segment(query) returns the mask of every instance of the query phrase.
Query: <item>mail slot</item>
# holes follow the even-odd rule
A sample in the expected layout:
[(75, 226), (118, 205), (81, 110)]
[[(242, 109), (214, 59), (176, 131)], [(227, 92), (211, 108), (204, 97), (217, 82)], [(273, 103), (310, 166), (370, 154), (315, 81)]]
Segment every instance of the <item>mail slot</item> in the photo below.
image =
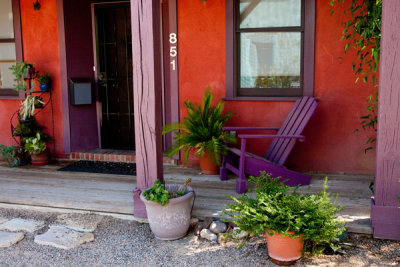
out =
[(70, 103), (73, 105), (85, 105), (92, 104), (92, 84), (93, 84), (92, 80), (88, 79), (78, 78), (70, 78), (69, 81)]

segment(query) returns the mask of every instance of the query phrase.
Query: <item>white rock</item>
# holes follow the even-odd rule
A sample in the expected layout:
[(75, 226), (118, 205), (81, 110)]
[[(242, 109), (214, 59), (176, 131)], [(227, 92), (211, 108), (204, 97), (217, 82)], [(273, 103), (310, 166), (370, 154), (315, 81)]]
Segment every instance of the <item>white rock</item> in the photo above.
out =
[(202, 238), (212, 241), (216, 241), (218, 239), (217, 235), (216, 235), (213, 233), (208, 229), (203, 229), (202, 231), (201, 229), (200, 235)]
[(69, 214), (64, 214), (57, 216), (57, 218), (54, 224), (57, 225), (64, 226), (70, 229), (82, 232), (91, 232), (95, 231), (98, 225), (104, 217), (96, 214), (85, 214), (71, 213), (67, 213)]
[(9, 247), (14, 244), (15, 244), (20, 241), (24, 238), (24, 234), (22, 233), (12, 233), (5, 231), (0, 231), (0, 248), (5, 248)]
[(21, 231), (34, 232), (44, 227), (46, 223), (32, 220), (27, 220), (19, 218), (15, 218), (4, 223), (0, 224), (0, 230), (7, 230), (15, 232)]
[(49, 230), (45, 233), (41, 235), (36, 235), (34, 242), (38, 244), (52, 246), (54, 247), (68, 250), (79, 246), (80, 245), (94, 240), (94, 235), (91, 233), (84, 233), (69, 229), (63, 226), (50, 226)]
[(246, 238), (249, 234), (247, 231), (243, 231), (238, 227), (234, 227), (233, 232), (234, 230), (234, 235), (232, 235), (236, 238), (242, 239)]
[(209, 228), (213, 233), (217, 234), (226, 232), (227, 228), (227, 226), (224, 222), (218, 221), (214, 221), (210, 226), (210, 228)]
[(3, 222), (9, 221), (9, 219), (1, 217), (0, 218), (0, 224), (5, 223)]

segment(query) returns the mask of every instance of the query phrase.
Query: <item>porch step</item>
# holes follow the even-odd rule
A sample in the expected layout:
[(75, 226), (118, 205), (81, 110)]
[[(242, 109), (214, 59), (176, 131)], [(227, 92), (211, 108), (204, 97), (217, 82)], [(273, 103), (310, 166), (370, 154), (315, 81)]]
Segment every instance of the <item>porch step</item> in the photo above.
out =
[[(71, 152), (69, 159), (75, 161), (81, 160), (94, 161), (114, 162), (135, 163), (136, 159), (134, 150), (124, 150), (102, 149), (97, 149), (93, 150), (77, 152)], [(169, 164), (176, 164), (175, 160), (169, 158), (165, 156), (163, 158), (163, 162)]]

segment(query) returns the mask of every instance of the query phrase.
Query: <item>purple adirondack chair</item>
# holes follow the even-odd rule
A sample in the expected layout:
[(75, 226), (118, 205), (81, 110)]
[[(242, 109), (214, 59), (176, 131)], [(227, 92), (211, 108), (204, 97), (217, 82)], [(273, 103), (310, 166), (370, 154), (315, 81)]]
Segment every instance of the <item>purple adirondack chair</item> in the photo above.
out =
[[(239, 139), (241, 139), (241, 149), (234, 148), (230, 148), (228, 155), (223, 157), (222, 161), (222, 165), (220, 169), (220, 180), (227, 180), (227, 170), (231, 171), (235, 174), (239, 176), (236, 186), (236, 190), (239, 194), (246, 192), (246, 174), (254, 176), (259, 176), (261, 171), (265, 171), (273, 177), (282, 177), (283, 180), (289, 179), (285, 184), (291, 186), (302, 185), (306, 185), (310, 184), (311, 177), (307, 175), (290, 170), (283, 166), (286, 160), (294, 146), (297, 140), (304, 141), (305, 137), (301, 135), (309, 120), (313, 114), (318, 104), (315, 98), (305, 96), (296, 101), (291, 111), (280, 128), (268, 127), (223, 127), (224, 130), (231, 131), (272, 130), (277, 131), (277, 135), (262, 135), (238, 134)], [(262, 139), (264, 138), (272, 138), (274, 139), (264, 157), (262, 157), (246, 152), (246, 139)]]

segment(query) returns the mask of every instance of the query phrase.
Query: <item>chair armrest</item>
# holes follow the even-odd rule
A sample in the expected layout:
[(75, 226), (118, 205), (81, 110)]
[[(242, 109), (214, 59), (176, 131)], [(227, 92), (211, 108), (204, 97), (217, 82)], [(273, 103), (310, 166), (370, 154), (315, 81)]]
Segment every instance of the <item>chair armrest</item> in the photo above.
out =
[(222, 130), (228, 131), (232, 131), (251, 130), (273, 130), (277, 131), (281, 128), (275, 127), (222, 127)]
[(274, 138), (280, 138), (295, 139), (299, 139), (299, 141), (303, 141), (305, 140), (305, 136), (299, 135), (255, 135), (245, 134), (241, 134), (237, 136), (242, 139), (257, 139)]

